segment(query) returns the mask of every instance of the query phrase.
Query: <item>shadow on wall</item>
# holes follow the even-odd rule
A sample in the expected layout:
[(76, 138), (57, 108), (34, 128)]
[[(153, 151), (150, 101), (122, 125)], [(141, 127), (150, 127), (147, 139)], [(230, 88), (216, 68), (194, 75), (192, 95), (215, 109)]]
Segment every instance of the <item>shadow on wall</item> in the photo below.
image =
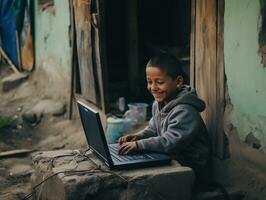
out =
[(261, 56), (261, 62), (264, 66), (265, 68), (266, 64), (266, 1), (264, 0), (260, 0), (260, 9), (261, 7), (260, 14), (260, 28), (258, 40), (259, 44), (259, 48), (258, 52)]

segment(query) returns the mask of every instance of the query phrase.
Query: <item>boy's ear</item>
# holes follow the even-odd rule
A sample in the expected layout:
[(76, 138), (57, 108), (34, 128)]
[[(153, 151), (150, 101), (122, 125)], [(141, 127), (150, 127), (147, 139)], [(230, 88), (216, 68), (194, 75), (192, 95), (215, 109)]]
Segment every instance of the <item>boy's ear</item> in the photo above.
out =
[(183, 87), (184, 83), (184, 81), (183, 77), (179, 75), (179, 77), (178, 75), (176, 79), (177, 85), (178, 89), (179, 88)]

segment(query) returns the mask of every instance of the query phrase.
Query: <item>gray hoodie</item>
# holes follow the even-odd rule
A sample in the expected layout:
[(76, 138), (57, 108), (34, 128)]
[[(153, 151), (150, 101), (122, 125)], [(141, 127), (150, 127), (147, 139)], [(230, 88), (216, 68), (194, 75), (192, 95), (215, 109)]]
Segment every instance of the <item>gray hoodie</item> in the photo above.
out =
[(137, 134), (137, 145), (140, 150), (154, 151), (167, 153), (173, 155), (183, 164), (191, 166), (196, 165), (205, 166), (210, 158), (210, 141), (206, 127), (199, 113), (205, 109), (205, 103), (197, 97), (195, 90), (186, 86), (180, 90), (177, 96), (166, 105), (163, 107), (157, 102), (153, 102), (152, 113), (152, 117), (149, 122), (149, 125), (142, 131)]

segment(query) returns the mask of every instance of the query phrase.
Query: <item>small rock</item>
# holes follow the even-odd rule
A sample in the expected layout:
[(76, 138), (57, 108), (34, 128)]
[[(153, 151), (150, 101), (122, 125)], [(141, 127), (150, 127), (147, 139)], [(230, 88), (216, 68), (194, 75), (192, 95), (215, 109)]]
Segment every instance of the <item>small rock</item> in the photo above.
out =
[(6, 168), (0, 167), (0, 177), (3, 176), (7, 175), (6, 174)]
[(11, 75), (2, 79), (2, 91), (5, 92), (9, 91), (16, 87), (20, 84), (25, 80), (27, 79), (29, 75), (25, 73), (15, 73)]
[(31, 127), (33, 127), (37, 126), (38, 123), (33, 123), (32, 122)]
[(65, 112), (66, 107), (64, 103), (59, 101), (49, 100), (51, 99), (46, 99), (39, 102), (33, 107), (22, 115), (24, 120), (33, 124), (34, 123), (38, 123), (43, 115), (44, 114), (51, 114), (55, 116), (58, 116), (64, 114)]
[(22, 107), (18, 107), (17, 110), (19, 112), (23, 111), (22, 110)]
[(12, 129), (12, 133), (18, 133), (18, 130), (16, 129)]
[(18, 119), (18, 115), (14, 115), (12, 118), (13, 120), (17, 120)]
[(1, 177), (0, 175), (0, 184), (3, 184), (6, 180), (6, 178), (5, 177)]
[(29, 123), (33, 123), (32, 124), (40, 122), (40, 121), (42, 117), (42, 113), (38, 113), (26, 112), (28, 113), (24, 113), (22, 116), (23, 120)]
[(58, 146), (51, 148), (54, 150), (58, 150), (63, 149), (66, 145), (67, 144), (62, 144)]
[(17, 129), (21, 129), (23, 126), (20, 124), (18, 124), (17, 127)]
[(4, 149), (8, 149), (9, 147), (7, 144), (1, 141), (0, 142), (0, 148), (3, 152)]
[(22, 164), (16, 164), (18, 165), (14, 165), (9, 171), (9, 175), (12, 176), (23, 176), (31, 174), (32, 170), (31, 166), (30, 165)]

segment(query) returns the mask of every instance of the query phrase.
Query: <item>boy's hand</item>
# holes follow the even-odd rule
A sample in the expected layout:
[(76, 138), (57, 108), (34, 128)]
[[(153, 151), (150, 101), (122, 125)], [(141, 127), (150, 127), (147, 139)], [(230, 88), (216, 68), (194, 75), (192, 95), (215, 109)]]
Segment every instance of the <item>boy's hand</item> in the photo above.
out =
[(136, 142), (126, 142), (122, 144), (119, 149), (119, 154), (130, 154), (136, 152), (138, 149)]
[(119, 138), (118, 143), (119, 141), (119, 145), (121, 145), (126, 142), (133, 142), (137, 140), (137, 136), (135, 135), (126, 135), (124, 136)]

